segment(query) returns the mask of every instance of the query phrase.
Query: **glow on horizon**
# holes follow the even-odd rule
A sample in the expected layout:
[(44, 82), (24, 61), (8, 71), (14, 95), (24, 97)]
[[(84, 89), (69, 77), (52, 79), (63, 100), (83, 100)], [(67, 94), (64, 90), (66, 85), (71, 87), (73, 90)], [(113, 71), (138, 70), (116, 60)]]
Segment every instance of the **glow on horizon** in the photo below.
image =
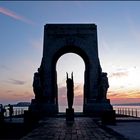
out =
[[(82, 58), (76, 54), (72, 53), (67, 53), (63, 55), (58, 59), (56, 67), (57, 73), (58, 92), (58, 102), (59, 106), (67, 106), (67, 98), (66, 81), (66, 72), (68, 72), (68, 76), (71, 77), (71, 73), (73, 72), (74, 84), (74, 107), (78, 105), (79, 106), (83, 106), (83, 88), (84, 78), (85, 64)], [(60, 112), (62, 111), (60, 107)]]

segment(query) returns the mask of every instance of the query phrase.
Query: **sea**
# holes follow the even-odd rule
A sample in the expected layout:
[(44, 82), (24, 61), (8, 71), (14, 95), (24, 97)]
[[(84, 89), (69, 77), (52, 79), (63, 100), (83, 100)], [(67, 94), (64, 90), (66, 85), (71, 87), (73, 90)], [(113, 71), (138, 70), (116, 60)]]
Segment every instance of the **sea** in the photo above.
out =
[[(140, 105), (113, 105), (113, 109), (117, 111), (115, 112), (118, 113), (120, 109), (124, 114), (128, 114), (127, 115), (129, 114), (135, 116), (136, 116), (137, 113), (137, 117), (140, 117)], [(14, 114), (17, 115), (21, 114), (25, 111), (23, 110), (28, 110), (28, 106), (22, 107), (17, 107), (17, 106), (13, 108), (14, 110)], [(80, 112), (78, 113), (83, 112), (83, 106), (75, 106), (73, 107), (75, 112)], [(59, 112), (61, 113), (65, 113), (66, 111), (67, 106), (59, 106)], [(6, 117), (7, 115), (8, 117), (9, 111), (8, 113), (8, 108), (7, 111), (5, 114), (7, 113)]]
[(136, 117), (140, 117), (140, 105), (114, 105), (113, 108), (116, 112), (117, 113), (119, 113), (121, 109), (121, 113), (122, 111), (124, 115), (128, 115)]

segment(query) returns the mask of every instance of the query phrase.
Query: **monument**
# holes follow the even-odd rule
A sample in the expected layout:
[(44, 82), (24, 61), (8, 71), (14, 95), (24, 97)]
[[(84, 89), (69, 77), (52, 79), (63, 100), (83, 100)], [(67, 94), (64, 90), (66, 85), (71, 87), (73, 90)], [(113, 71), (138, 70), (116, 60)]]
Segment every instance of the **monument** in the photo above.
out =
[(67, 94), (68, 108), (66, 110), (66, 120), (69, 121), (74, 121), (74, 109), (72, 108), (73, 104), (74, 96), (74, 84), (73, 77), (73, 73), (71, 74), (71, 78), (68, 78), (68, 73), (66, 73), (67, 77), (66, 84), (67, 82)]
[[(85, 63), (84, 82), (84, 94), (83, 113), (89, 115), (101, 115), (105, 111), (112, 111), (113, 109), (110, 103), (110, 100), (106, 98), (107, 90), (109, 86), (107, 77), (107, 73), (103, 73), (102, 70), (99, 59), (98, 54), (97, 30), (97, 26), (94, 24), (46, 24), (44, 27), (44, 34), (43, 55), (41, 64), (38, 70), (34, 75), (33, 87), (35, 95), (35, 99), (33, 99), (29, 108), (29, 111), (33, 112), (37, 112), (48, 115), (53, 114), (58, 114), (58, 94), (57, 79), (56, 64), (58, 60), (63, 54), (68, 53), (75, 53), (81, 57)], [(69, 108), (72, 108), (72, 104), (73, 100), (72, 99), (68, 99)], [(69, 89), (72, 90), (74, 89)], [(69, 97), (72, 98), (74, 97)]]

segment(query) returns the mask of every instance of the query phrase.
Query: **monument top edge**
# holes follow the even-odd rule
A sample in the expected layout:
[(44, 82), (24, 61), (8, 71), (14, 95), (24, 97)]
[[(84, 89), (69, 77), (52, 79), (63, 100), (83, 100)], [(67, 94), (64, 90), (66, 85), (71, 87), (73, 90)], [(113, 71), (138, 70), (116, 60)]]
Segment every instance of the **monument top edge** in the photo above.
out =
[(49, 22), (49, 24), (45, 24), (44, 27), (47, 28), (97, 28), (97, 25), (93, 23), (63, 23), (65, 24), (61, 23), (63, 24), (60, 23), (56, 24), (58, 23), (53, 24), (55, 23), (50, 24)]

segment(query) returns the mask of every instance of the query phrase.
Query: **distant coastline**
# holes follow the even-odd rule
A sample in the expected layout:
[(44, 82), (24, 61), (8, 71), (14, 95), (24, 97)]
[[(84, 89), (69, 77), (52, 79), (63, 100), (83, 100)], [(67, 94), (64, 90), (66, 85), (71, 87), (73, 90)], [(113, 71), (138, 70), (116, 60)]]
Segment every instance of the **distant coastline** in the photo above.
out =
[(17, 104), (13, 104), (14, 107), (28, 107), (30, 104), (30, 102), (18, 102)]
[[(28, 102), (18, 102), (17, 104), (13, 104), (14, 107), (26, 107), (27, 105), (27, 107), (32, 103)], [(123, 104), (111, 104), (114, 106), (140, 106), (140, 103), (125, 103)]]
[(111, 104), (114, 106), (140, 106), (140, 103), (127, 103), (125, 104)]

